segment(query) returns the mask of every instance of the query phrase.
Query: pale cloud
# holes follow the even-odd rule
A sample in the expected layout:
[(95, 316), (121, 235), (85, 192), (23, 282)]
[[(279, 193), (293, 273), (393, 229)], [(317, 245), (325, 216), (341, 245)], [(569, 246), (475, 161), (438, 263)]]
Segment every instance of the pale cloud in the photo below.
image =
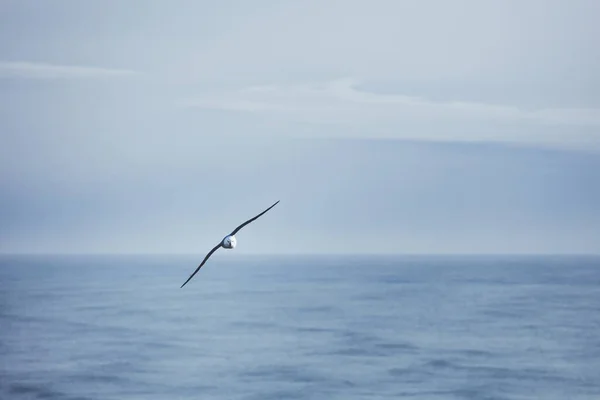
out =
[(0, 78), (49, 79), (87, 78), (117, 77), (136, 75), (135, 71), (124, 69), (105, 68), (99, 67), (72, 65), (58, 65), (45, 63), (18, 61), (0, 61)]
[(537, 122), (547, 124), (560, 124), (580, 126), (600, 126), (600, 109), (592, 108), (573, 108), (543, 109), (528, 111), (515, 106), (508, 105), (462, 101), (434, 101), (421, 97), (396, 94), (381, 94), (365, 91), (358, 88), (360, 82), (350, 79), (341, 79), (324, 83), (258, 86), (245, 88), (239, 90), (214, 94), (189, 100), (182, 103), (189, 106), (244, 111), (277, 111), (300, 112), (304, 116), (310, 118), (312, 113), (342, 113), (349, 118), (351, 123), (354, 119), (399, 115), (406, 111), (415, 116), (446, 118), (478, 118)]
[[(384, 94), (371, 92), (361, 89), (359, 81), (352, 79), (340, 79), (329, 82), (277, 85), (254, 86), (232, 91), (215, 92), (181, 102), (183, 106), (254, 113), (264, 113), (276, 118), (281, 117), (295, 121), (335, 124), (341, 126), (358, 126), (369, 123), (370, 129), (363, 132), (364, 136), (387, 136), (393, 131), (392, 137), (405, 139), (488, 140), (555, 142), (559, 139), (567, 143), (577, 134), (568, 128), (592, 129), (600, 127), (600, 108), (552, 108), (526, 109), (511, 105), (466, 101), (436, 101), (421, 97), (398, 94)], [(404, 124), (424, 123), (435, 124), (429, 131), (418, 131), (402, 129)], [(544, 134), (538, 133), (545, 128), (559, 128), (564, 130), (562, 140), (550, 129)], [(598, 141), (597, 135), (587, 135), (586, 147), (591, 142)], [(459, 129), (476, 124), (480, 129)], [(528, 127), (537, 128), (526, 131)], [(499, 130), (502, 135), (495, 135)]]

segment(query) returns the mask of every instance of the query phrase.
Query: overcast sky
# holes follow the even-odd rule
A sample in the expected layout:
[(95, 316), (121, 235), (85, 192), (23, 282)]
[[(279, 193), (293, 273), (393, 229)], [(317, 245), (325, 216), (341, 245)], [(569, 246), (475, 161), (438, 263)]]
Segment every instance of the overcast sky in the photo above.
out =
[(234, 227), (279, 199), (282, 203), (237, 235), (239, 253), (319, 252), (478, 253), (576, 253), (600, 251), (600, 24), (600, 2), (593, 0), (453, 0), (206, 1), (144, 0), (0, 0), (0, 252), (180, 252), (204, 254)]

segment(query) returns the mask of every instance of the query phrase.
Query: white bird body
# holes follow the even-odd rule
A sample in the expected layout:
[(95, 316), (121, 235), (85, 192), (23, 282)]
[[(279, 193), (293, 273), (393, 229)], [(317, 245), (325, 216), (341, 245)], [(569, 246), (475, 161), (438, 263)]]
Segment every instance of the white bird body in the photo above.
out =
[(222, 243), (222, 247), (226, 249), (233, 249), (236, 247), (237, 243), (236, 237), (233, 235), (228, 235), (223, 239)]

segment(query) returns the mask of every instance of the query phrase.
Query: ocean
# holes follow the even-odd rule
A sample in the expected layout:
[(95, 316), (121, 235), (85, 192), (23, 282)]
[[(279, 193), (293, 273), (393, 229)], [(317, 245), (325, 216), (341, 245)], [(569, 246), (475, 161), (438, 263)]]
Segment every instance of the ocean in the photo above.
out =
[(424, 399), (545, 399), (600, 399), (600, 257), (564, 256), (249, 256), (224, 251), (216, 254), (183, 289), (179, 289), (204, 256), (105, 256), (101, 255), (43, 256), (0, 255), (0, 400), (164, 399)]

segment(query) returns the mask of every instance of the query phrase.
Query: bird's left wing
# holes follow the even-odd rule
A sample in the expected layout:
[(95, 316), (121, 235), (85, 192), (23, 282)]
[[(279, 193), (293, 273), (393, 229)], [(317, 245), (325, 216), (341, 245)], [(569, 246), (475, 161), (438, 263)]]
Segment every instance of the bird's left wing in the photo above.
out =
[(221, 247), (221, 243), (220, 243), (217, 245), (207, 254), (202, 262), (197, 268), (185, 282), (180, 288), (183, 288), (192, 278), (200, 269), (205, 263), (210, 256), (220, 247)]

